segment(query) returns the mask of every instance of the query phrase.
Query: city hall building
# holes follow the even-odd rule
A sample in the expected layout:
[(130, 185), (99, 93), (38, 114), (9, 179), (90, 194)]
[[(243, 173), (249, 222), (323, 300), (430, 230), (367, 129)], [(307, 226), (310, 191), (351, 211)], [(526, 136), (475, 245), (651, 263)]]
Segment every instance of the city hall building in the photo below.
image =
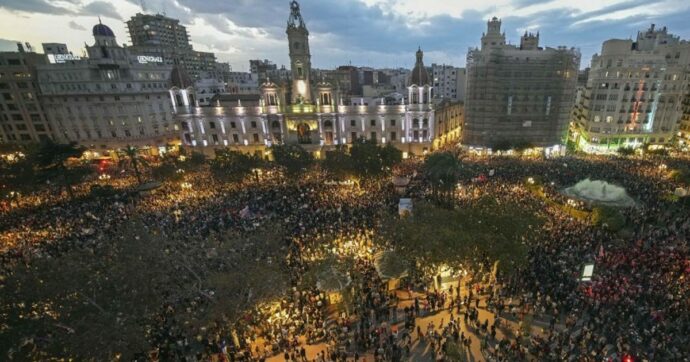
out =
[(177, 107), (176, 121), (180, 125), (182, 143), (211, 154), (214, 148), (233, 147), (249, 152), (261, 152), (275, 144), (298, 144), (303, 146), (317, 157), (322, 157), (321, 152), (338, 145), (345, 145), (361, 138), (374, 140), (380, 144), (391, 143), (403, 151), (404, 155), (413, 154), (420, 155), (436, 146), (441, 146), (440, 140), (452, 142), (460, 123), (461, 111), (454, 111), (442, 127), (438, 127), (434, 109), (432, 81), (423, 63), (423, 53), (420, 48), (416, 54), (416, 63), (409, 79), (406, 97), (401, 101), (380, 98), (373, 102), (362, 100), (353, 103), (351, 98), (342, 97), (338, 87), (323, 79), (317, 80), (312, 74), (309, 34), (297, 1), (291, 1), (291, 11), (287, 24), (287, 34), (291, 67), (290, 78), (286, 80), (268, 80), (260, 85), (260, 95), (245, 94), (219, 95), (212, 102), (215, 106), (205, 107)]

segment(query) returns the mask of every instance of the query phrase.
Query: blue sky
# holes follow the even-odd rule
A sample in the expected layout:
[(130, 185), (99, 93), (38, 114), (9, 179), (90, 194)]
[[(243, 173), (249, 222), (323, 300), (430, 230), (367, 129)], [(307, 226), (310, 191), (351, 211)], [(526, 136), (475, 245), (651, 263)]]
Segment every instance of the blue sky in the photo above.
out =
[[(365, 65), (377, 67), (412, 67), (416, 48), (420, 45), (425, 52), (425, 63), (443, 63), (463, 66), (468, 48), (477, 46), (488, 19), (495, 15), (503, 19), (503, 28), (509, 41), (516, 44), (524, 30), (540, 31), (542, 46), (573, 46), (582, 50), (582, 67), (589, 63), (592, 54), (599, 51), (602, 41), (612, 38), (629, 38), (652, 23), (668, 27), (669, 32), (690, 40), (690, 0), (554, 0), (548, 1), (516, 0), (303, 0), (299, 3), (311, 35), (310, 41), (313, 67), (332, 68), (342, 64)], [(148, 13), (160, 12), (179, 19), (187, 26), (195, 49), (215, 52), (220, 61), (229, 61), (234, 70), (248, 70), (248, 59), (267, 58), (279, 64), (288, 64), (285, 27), (289, 12), (289, 0), (142, 0)], [(16, 41), (29, 42), (39, 50), (41, 42), (64, 42), (78, 55), (85, 43), (93, 43), (90, 30), (99, 17), (114, 30), (120, 43), (129, 42), (124, 21), (141, 10), (141, 0), (1, 0), (0, 5), (0, 50), (14, 50)]]

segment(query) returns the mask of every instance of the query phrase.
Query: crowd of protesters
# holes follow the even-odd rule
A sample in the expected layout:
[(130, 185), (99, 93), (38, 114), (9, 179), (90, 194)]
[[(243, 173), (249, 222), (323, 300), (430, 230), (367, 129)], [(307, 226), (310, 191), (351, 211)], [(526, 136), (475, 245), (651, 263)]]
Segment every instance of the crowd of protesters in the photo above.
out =
[[(175, 318), (175, 311), (200, 305), (199, 301), (180, 301), (181, 305), (166, 305), (150, 338), (159, 359), (263, 360), (276, 355), (288, 361), (307, 361), (305, 345), (325, 346), (313, 359), (326, 362), (371, 357), (378, 361), (400, 361), (413, 356), (415, 346), (427, 346), (434, 360), (445, 360), (454, 348), (471, 352), (472, 334), (479, 340), (484, 359), (498, 361), (541, 360), (604, 360), (628, 355), (639, 360), (681, 360), (690, 358), (690, 347), (685, 340), (690, 333), (690, 258), (687, 242), (690, 231), (690, 213), (672, 205), (664, 196), (679, 185), (666, 176), (678, 161), (666, 160), (663, 168), (658, 160), (605, 157), (565, 157), (550, 159), (486, 158), (463, 157), (463, 192), (456, 201), (458, 207), (476, 207), (476, 201), (489, 194), (500, 202), (518, 203), (546, 221), (526, 239), (529, 249), (528, 262), (515, 273), (499, 275), (491, 280), (476, 278), (445, 290), (426, 276), (417, 275), (403, 283), (403, 290), (390, 291), (375, 267), (374, 254), (385, 247), (375, 241), (380, 218), (396, 211), (398, 195), (388, 179), (370, 180), (358, 185), (331, 185), (321, 172), (311, 172), (298, 180), (287, 180), (274, 171), (249, 184), (221, 184), (204, 169), (193, 172), (190, 188), (180, 188), (179, 183), (163, 183), (160, 189), (134, 197), (119, 197), (117, 201), (88, 198), (71, 199), (64, 193), (40, 193), (2, 211), (0, 242), (3, 274), (18, 262), (29, 262), (32, 257), (57, 256), (67, 250), (109, 240), (121, 222), (135, 215), (170, 237), (193, 242), (230, 230), (250, 232), (266, 221), (273, 220), (285, 226), (283, 267), (291, 282), (283, 297), (245, 311), (237, 322), (215, 328), (199, 339)], [(617, 234), (563, 211), (568, 198), (560, 191), (587, 177), (623, 186), (637, 201), (636, 206), (622, 210), (629, 228)], [(348, 264), (339, 293), (346, 308), (335, 308), (327, 286), (305, 280), (314, 264), (332, 262)], [(542, 325), (541, 332), (497, 333), (503, 323)], [(407, 176), (417, 174), (421, 187), (412, 191), (419, 197), (426, 186), (418, 163), (409, 162), (402, 169)], [(449, 313), (447, 323), (421, 325), (421, 318), (442, 311)], [(585, 262), (596, 265), (592, 281), (582, 282), (579, 277)], [(525, 186), (526, 178), (538, 178), (544, 194), (539, 196)], [(130, 188), (135, 181), (112, 180)], [(491, 318), (479, 318), (479, 310), (490, 312)], [(399, 298), (400, 292), (409, 297), (405, 305)], [(469, 179), (491, 174), (477, 183)], [(590, 206), (581, 202), (578, 207), (589, 212)]]

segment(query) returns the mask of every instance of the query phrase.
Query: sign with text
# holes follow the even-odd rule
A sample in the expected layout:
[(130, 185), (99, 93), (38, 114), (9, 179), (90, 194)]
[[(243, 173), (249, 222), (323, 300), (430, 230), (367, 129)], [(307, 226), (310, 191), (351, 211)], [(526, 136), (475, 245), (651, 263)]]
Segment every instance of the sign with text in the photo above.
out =
[(162, 63), (163, 61), (162, 57), (158, 56), (153, 56), (139, 55), (141, 56), (137, 56), (137, 61), (142, 64), (153, 63)]
[(81, 57), (70, 54), (48, 54), (47, 56), (50, 64), (56, 64), (65, 63), (66, 61), (81, 60)]

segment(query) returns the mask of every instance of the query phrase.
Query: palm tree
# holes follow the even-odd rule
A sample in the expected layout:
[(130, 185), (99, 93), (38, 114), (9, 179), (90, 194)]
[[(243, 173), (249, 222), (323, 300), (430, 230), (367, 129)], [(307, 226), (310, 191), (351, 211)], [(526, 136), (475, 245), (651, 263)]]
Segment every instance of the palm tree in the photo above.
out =
[(460, 164), (456, 156), (449, 152), (448, 152), (430, 154), (425, 161), (424, 170), (431, 184), (434, 197), (440, 202), (441, 200), (441, 196), (448, 196), (453, 190), (459, 178), (459, 170)]
[(142, 184), (142, 177), (140, 167), (149, 167), (148, 162), (144, 159), (140, 157), (138, 148), (134, 146), (128, 145), (127, 147), (119, 152), (120, 158), (120, 166), (124, 168), (131, 168), (134, 172), (136, 177), (139, 184)]

